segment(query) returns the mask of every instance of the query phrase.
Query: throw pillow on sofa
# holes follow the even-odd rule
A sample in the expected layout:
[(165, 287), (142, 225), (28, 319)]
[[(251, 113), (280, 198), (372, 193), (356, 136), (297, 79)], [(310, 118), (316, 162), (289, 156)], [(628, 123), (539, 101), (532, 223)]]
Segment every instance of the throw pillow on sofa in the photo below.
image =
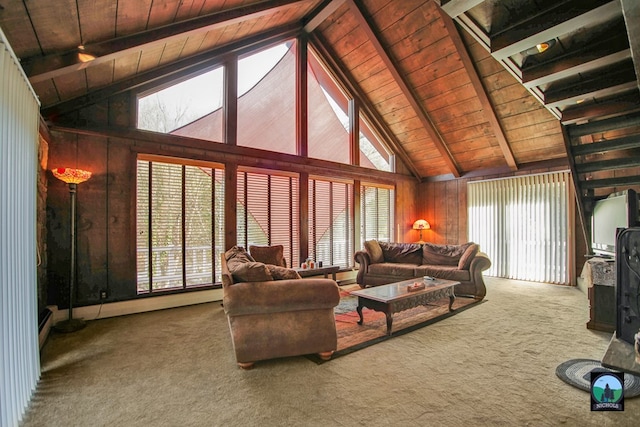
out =
[(396, 243), (378, 242), (381, 248), (384, 256), (384, 261), (388, 262), (397, 263), (415, 264), (417, 265), (421, 264), (423, 256), (420, 244), (414, 243)]
[(265, 264), (257, 262), (247, 253), (243, 247), (235, 246), (225, 252), (225, 258), (227, 262), (227, 267), (233, 278), (234, 282), (243, 282), (266, 281), (273, 280), (272, 276)]
[(467, 248), (461, 257), (458, 264), (458, 269), (469, 270), (472, 261), (479, 251), (479, 245), (472, 242)]
[(458, 266), (461, 258), (469, 246), (474, 243), (471, 242), (460, 245), (445, 245), (428, 243), (424, 243), (422, 249), (423, 264), (432, 265), (445, 265)]
[(250, 245), (249, 248), (249, 252), (255, 261), (260, 262), (267, 264), (279, 266), (286, 267), (286, 261), (284, 257), (284, 249), (283, 245), (264, 246)]
[(365, 249), (369, 255), (371, 264), (380, 263), (384, 262), (384, 257), (382, 249), (378, 241), (376, 240), (371, 240), (363, 242)]
[(301, 279), (301, 276), (295, 270), (284, 267), (278, 266), (276, 265), (266, 264), (266, 266), (272, 276), (274, 280)]

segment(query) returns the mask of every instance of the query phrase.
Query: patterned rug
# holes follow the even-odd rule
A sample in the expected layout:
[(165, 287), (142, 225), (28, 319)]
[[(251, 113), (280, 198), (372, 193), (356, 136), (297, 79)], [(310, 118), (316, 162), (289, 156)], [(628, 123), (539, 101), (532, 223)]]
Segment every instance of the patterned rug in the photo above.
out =
[[(591, 372), (615, 372), (613, 370), (603, 367), (599, 361), (588, 359), (571, 359), (559, 365), (556, 369), (556, 375), (566, 383), (585, 391), (590, 392), (591, 380)], [(625, 372), (624, 379), (624, 398), (631, 398), (640, 395), (640, 377)]]
[[(337, 350), (333, 355), (331, 360), (354, 352), (386, 340), (402, 335), (460, 313), (484, 301), (478, 301), (471, 298), (456, 298), (453, 307), (454, 311), (448, 312), (449, 298), (445, 298), (427, 306), (422, 306), (400, 312), (393, 315), (392, 335), (387, 335), (386, 320), (384, 313), (374, 311), (367, 308), (363, 309), (364, 325), (358, 325), (359, 316), (356, 310), (357, 304), (357, 297), (351, 296), (349, 290), (359, 289), (359, 287), (342, 289), (340, 303), (334, 308), (338, 338)], [(317, 355), (307, 355), (309, 359), (319, 364), (324, 363)]]

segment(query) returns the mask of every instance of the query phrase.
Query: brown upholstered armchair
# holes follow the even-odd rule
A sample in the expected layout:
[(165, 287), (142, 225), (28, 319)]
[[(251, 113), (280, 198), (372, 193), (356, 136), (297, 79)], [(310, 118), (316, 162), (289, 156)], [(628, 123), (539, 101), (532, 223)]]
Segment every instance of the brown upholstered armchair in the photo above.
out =
[(317, 278), (313, 279), (287, 278), (276, 280), (272, 277), (290, 277), (295, 271), (279, 267), (265, 269), (274, 272), (266, 281), (263, 276), (265, 264), (250, 260), (241, 262), (241, 268), (236, 268), (237, 274), (230, 273), (229, 265), (231, 258), (248, 255), (242, 248), (234, 247), (222, 255), (223, 304), (227, 316), (237, 363), (242, 369), (250, 369), (256, 361), (275, 358), (318, 353), (322, 359), (329, 359), (337, 347), (337, 337), (334, 313), (334, 307), (339, 304), (340, 297), (338, 285), (332, 279)]

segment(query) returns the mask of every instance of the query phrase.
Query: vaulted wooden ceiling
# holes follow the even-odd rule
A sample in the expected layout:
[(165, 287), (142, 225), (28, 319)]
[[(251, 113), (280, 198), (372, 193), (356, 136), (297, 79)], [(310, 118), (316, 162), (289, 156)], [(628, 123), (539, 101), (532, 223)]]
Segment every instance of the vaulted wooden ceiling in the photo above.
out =
[[(593, 180), (594, 172), (604, 180), (624, 176), (629, 183), (640, 175), (633, 161), (622, 162), (619, 157), (637, 159), (636, 145), (640, 131), (640, 92), (633, 60), (640, 54), (640, 19), (635, 0), (279, 0), (58, 0), (54, 2), (0, 0), (0, 27), (11, 44), (42, 103), (42, 116), (52, 124), (58, 117), (118, 93), (131, 90), (149, 82), (203, 67), (222, 54), (250, 45), (260, 47), (280, 37), (306, 34), (317, 50), (331, 62), (330, 66), (360, 97), (409, 171), (421, 180), (464, 176), (483, 171), (514, 171), (539, 162), (573, 166), (578, 184)], [(611, 154), (604, 164), (592, 154), (575, 154), (572, 147), (617, 138), (632, 140), (624, 153)], [(595, 187), (604, 192), (623, 184), (623, 179), (587, 189), (585, 195), (593, 196)], [(550, 41), (552, 45), (545, 53), (533, 54), (536, 44)], [(610, 169), (594, 170), (579, 165), (595, 162)], [(95, 60), (81, 63), (78, 53), (94, 54)]]

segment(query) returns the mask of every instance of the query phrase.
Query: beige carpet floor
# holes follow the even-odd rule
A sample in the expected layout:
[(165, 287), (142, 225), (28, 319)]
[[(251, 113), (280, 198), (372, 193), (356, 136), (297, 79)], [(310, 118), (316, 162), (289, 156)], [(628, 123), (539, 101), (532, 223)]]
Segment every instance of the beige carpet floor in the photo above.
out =
[(640, 422), (640, 397), (626, 400), (624, 412), (590, 412), (588, 393), (567, 385), (555, 376), (555, 366), (571, 358), (601, 359), (612, 334), (587, 330), (588, 300), (579, 289), (545, 284), (486, 278), (488, 293), (485, 303), (425, 328), (386, 341), (318, 366), (303, 356), (256, 363), (255, 369), (246, 372), (236, 367), (225, 317), (219, 302), (90, 322), (86, 329), (69, 335), (51, 335), (42, 352), (42, 377), (22, 425), (26, 426), (465, 426), (637, 426)]

